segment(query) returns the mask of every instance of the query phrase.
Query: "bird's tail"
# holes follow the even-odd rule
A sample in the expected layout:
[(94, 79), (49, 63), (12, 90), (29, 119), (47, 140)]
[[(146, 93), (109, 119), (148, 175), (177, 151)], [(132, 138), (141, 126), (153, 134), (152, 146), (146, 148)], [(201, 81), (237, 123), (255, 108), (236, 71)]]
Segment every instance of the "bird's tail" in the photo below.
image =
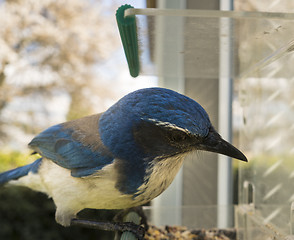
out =
[(16, 180), (22, 177), (27, 175), (31, 172), (33, 173), (37, 173), (39, 167), (42, 160), (42, 158), (38, 159), (34, 162), (28, 165), (14, 169), (1, 173), (0, 174), (0, 185), (6, 184), (7, 183), (12, 180)]

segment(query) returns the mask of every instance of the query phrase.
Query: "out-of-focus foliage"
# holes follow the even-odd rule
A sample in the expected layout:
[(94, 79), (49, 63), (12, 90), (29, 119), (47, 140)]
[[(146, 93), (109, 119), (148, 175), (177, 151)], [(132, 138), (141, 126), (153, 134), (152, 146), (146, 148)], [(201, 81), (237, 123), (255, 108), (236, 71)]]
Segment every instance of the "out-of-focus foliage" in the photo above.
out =
[[(113, 14), (109, 14), (102, 1), (96, 0), (92, 1), (78, 0), (44, 0), (40, 1), (30, 0), (21, 0), (13, 1), (0, 2), (1, 27), (0, 32), (0, 139), (4, 140), (8, 128), (13, 125), (26, 133), (37, 132), (47, 126), (50, 113), (50, 101), (60, 96), (67, 97), (70, 101), (67, 115), (68, 119), (76, 118), (93, 112), (99, 105), (103, 106), (105, 96), (112, 96), (112, 92), (107, 84), (100, 80), (96, 70), (96, 66), (107, 59), (119, 45), (119, 38), (110, 18), (114, 18), (114, 9), (110, 9)], [(17, 102), (20, 109), (9, 114), (5, 109)], [(65, 104), (61, 100), (60, 105)]]
[(36, 159), (36, 156), (30, 156), (29, 153), (24, 153), (17, 151), (1, 151), (0, 154), (0, 163), (1, 161), (0, 168), (0, 172), (1, 172), (14, 168), (25, 165), (32, 160)]
[[(55, 207), (53, 201), (43, 194), (23, 187), (9, 187), (5, 188), (2, 185), (0, 193), (0, 239), (29, 240), (68, 240), (83, 239), (92, 240), (101, 239), (99, 240), (113, 239), (113, 233), (78, 227), (63, 227), (55, 222)], [(111, 220), (113, 216), (111, 213), (95, 210), (82, 211), (80, 215), (81, 218), (101, 220)]]

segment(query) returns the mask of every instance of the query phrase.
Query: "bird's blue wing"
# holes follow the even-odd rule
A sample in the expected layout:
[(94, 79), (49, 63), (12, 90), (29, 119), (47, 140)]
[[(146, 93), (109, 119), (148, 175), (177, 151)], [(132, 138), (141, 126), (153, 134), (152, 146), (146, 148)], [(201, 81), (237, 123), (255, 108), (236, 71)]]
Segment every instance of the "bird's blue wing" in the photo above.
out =
[[(61, 124), (53, 126), (44, 131), (35, 137), (29, 144), (30, 147), (44, 157), (51, 160), (57, 164), (63, 167), (71, 170), (71, 175), (75, 177), (85, 177), (94, 174), (105, 166), (113, 162), (113, 157), (109, 151), (105, 147), (101, 141), (98, 131), (98, 124), (91, 124), (93, 121), (85, 118), (85, 121), (73, 121), (69, 123)], [(91, 125), (92, 125), (96, 128), (91, 129)]]

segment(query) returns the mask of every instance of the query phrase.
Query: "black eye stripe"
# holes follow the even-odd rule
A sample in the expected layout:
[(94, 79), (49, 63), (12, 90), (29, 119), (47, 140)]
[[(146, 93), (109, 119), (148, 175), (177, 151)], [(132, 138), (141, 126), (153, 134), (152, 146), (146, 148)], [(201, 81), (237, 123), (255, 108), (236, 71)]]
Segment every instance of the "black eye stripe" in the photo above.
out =
[(171, 132), (170, 136), (171, 140), (176, 141), (182, 141), (186, 139), (188, 138), (186, 137), (188, 137), (186, 133), (178, 131), (175, 131)]

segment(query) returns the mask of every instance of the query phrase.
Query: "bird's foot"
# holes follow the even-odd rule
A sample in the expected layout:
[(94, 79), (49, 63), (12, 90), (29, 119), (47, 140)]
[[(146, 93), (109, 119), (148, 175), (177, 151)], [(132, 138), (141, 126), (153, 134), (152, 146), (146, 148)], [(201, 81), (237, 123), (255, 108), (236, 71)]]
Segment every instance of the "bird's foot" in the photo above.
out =
[(99, 230), (110, 231), (129, 232), (133, 233), (139, 240), (144, 240), (145, 230), (143, 227), (132, 222), (99, 222), (87, 220), (77, 219), (72, 219), (71, 222), (71, 226), (78, 226), (90, 228)]
[[(142, 206), (138, 206), (131, 208), (122, 210), (115, 215), (113, 219), (116, 222), (122, 222), (129, 221), (134, 222), (138, 224), (144, 225), (145, 231), (147, 231), (149, 227), (148, 225), (147, 218), (143, 210)], [(137, 214), (137, 216), (134, 214), (130, 215), (132, 212)], [(135, 218), (139, 218), (139, 220), (137, 219)]]

